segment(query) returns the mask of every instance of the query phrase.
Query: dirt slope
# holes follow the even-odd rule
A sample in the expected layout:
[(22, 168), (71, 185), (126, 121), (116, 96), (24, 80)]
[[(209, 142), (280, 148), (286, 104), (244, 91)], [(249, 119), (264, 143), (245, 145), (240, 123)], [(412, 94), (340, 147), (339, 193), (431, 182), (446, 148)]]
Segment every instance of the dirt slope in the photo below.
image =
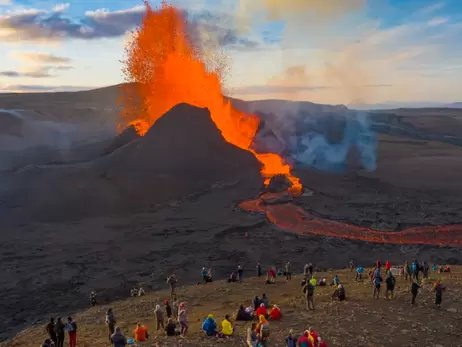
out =
[[(240, 304), (249, 305), (254, 296), (266, 293), (272, 304), (277, 304), (283, 312), (283, 319), (278, 322), (271, 322), (271, 346), (285, 346), (284, 339), (289, 329), (294, 329), (298, 334), (309, 327), (313, 327), (326, 341), (330, 347), (353, 346), (456, 346), (460, 342), (461, 297), (462, 272), (460, 268), (453, 267), (454, 272), (451, 278), (433, 272), (430, 279), (425, 281), (415, 307), (410, 306), (410, 294), (408, 290), (408, 282), (399, 277), (394, 299), (390, 301), (372, 299), (372, 290), (369, 283), (355, 283), (354, 274), (349, 271), (331, 271), (316, 274), (318, 278), (325, 276), (330, 280), (337, 272), (345, 286), (348, 300), (342, 303), (330, 301), (330, 296), (334, 290), (330, 287), (318, 287), (315, 292), (316, 311), (306, 311), (298, 276), (288, 283), (281, 279), (273, 286), (265, 285), (263, 279), (249, 278), (242, 284), (228, 284), (221, 281), (212, 284), (183, 287), (178, 290), (180, 299), (186, 303), (191, 327), (189, 335), (183, 340), (164, 337), (163, 333), (155, 331), (153, 312), (155, 305), (169, 297), (168, 291), (154, 292), (140, 298), (132, 298), (107, 305), (99, 306), (73, 315), (79, 325), (79, 347), (103, 346), (107, 344), (107, 332), (104, 322), (104, 314), (108, 307), (113, 307), (118, 323), (127, 337), (132, 337), (135, 324), (140, 321), (147, 325), (151, 334), (151, 341), (146, 346), (242, 346), (246, 329), (250, 323), (236, 322), (236, 336), (229, 340), (217, 340), (204, 337), (200, 331), (202, 321), (209, 313), (213, 313), (219, 325), (225, 314), (233, 314)], [(3, 347), (21, 347), (36, 346), (46, 337), (42, 325), (38, 324), (15, 336), (10, 342), (4, 343)], [(432, 283), (437, 279), (441, 279), (447, 288), (441, 309), (436, 309), (433, 303)]]

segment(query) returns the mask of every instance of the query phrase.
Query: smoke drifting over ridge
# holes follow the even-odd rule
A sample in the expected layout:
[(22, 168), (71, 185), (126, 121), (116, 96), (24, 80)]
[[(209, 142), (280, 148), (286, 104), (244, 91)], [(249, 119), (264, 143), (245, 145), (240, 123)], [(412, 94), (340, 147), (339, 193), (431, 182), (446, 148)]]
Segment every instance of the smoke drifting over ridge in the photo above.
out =
[[(281, 89), (284, 99), (310, 100), (310, 91), (322, 89), (327, 92), (345, 95), (356, 103), (364, 101), (373, 90), (366, 86), (373, 84), (374, 78), (359, 64), (351, 64), (352, 49), (347, 49), (345, 55), (341, 55), (332, 48), (337, 45), (341, 52), (346, 43), (334, 37), (329, 43), (332, 51), (327, 50), (321, 57), (323, 64), (313, 62), (312, 52), (304, 47), (303, 42), (315, 40), (314, 32), (327, 34), (331, 29), (331, 24), (341, 22), (349, 15), (354, 15), (365, 8), (367, 0), (340, 1), (336, 0), (240, 0), (238, 11), (246, 20), (241, 22), (243, 30), (260, 21), (269, 22), (282, 21), (284, 25), (280, 47), (284, 70), (282, 74), (271, 78), (268, 82), (268, 87), (276, 90)], [(367, 113), (351, 111), (341, 106), (316, 105), (303, 102), (286, 103), (282, 106), (275, 103), (268, 109), (255, 107), (253, 111), (260, 111), (266, 123), (255, 142), (255, 146), (261, 150), (275, 151), (301, 166), (307, 166), (322, 170), (334, 171), (345, 170), (350, 164), (352, 153), (356, 152), (356, 161), (367, 170), (375, 170), (377, 139), (370, 127)], [(294, 61), (293, 47), (300, 47), (296, 53), (299, 57)]]

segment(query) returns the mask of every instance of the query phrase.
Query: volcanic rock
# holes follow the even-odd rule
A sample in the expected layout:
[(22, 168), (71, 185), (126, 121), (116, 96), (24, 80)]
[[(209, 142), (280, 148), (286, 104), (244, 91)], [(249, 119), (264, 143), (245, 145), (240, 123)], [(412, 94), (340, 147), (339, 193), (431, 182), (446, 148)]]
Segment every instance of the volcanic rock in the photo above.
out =
[(89, 162), (67, 165), (39, 165), (22, 170), (5, 181), (6, 191), (0, 192), (0, 200), (6, 201), (7, 210), (0, 209), (0, 216), (10, 217), (19, 220), (26, 215), (33, 219), (49, 221), (78, 219), (95, 216), (130, 213), (149, 210), (160, 204), (178, 200), (191, 194), (202, 192), (211, 188), (216, 182), (239, 182), (235, 189), (236, 199), (244, 199), (256, 194), (261, 187), (260, 164), (252, 153), (241, 149), (225, 141), (222, 135), (211, 118), (209, 111), (184, 104), (178, 104), (158, 120), (144, 136), (134, 140), (103, 157)]
[(129, 126), (120, 133), (104, 151), (103, 154), (104, 155), (111, 153), (117, 149), (129, 143), (134, 140), (139, 138), (140, 136), (137, 132), (135, 127), (133, 126)]
[(288, 178), (284, 175), (276, 175), (271, 178), (267, 188), (268, 192), (273, 193), (278, 193), (283, 192), (292, 187), (292, 184)]

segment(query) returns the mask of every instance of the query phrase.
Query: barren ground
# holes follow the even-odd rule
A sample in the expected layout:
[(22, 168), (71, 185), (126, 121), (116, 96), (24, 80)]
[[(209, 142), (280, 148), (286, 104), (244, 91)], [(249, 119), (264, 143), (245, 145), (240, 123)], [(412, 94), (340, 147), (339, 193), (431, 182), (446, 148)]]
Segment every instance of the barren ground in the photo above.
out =
[[(156, 332), (153, 311), (156, 304), (161, 304), (169, 295), (168, 291), (153, 292), (142, 298), (132, 298), (93, 308), (72, 315), (79, 326), (78, 344), (83, 347), (102, 346), (107, 345), (107, 329), (104, 323), (105, 310), (112, 307), (117, 319), (117, 324), (128, 338), (133, 338), (133, 330), (139, 320), (146, 324), (151, 334), (150, 341), (146, 346), (243, 346), (245, 339), (245, 332), (250, 323), (235, 322), (236, 333), (234, 337), (228, 340), (220, 340), (204, 337), (201, 331), (202, 321), (209, 313), (213, 313), (219, 325), (226, 314), (233, 315), (240, 304), (250, 305), (254, 296), (266, 293), (270, 300), (270, 304), (276, 304), (282, 309), (283, 317), (280, 322), (270, 322), (271, 329), (270, 346), (285, 346), (284, 338), (291, 328), (299, 335), (309, 327), (315, 329), (330, 346), (375, 346), (455, 346), (459, 344), (462, 313), (460, 309), (462, 305), (460, 287), (462, 283), (460, 268), (453, 267), (454, 272), (451, 278), (433, 272), (430, 279), (424, 281), (424, 286), (417, 299), (417, 306), (411, 307), (410, 302), (409, 283), (402, 278), (398, 278), (394, 300), (372, 299), (372, 287), (368, 282), (358, 283), (354, 282), (354, 273), (347, 271), (330, 271), (316, 274), (318, 278), (325, 276), (330, 280), (337, 272), (346, 288), (347, 302), (334, 302), (329, 298), (333, 291), (332, 287), (318, 287), (315, 292), (315, 311), (307, 311), (300, 286), (300, 276), (295, 277), (289, 284), (280, 278), (275, 285), (265, 285), (263, 279), (249, 278), (242, 284), (228, 284), (221, 281), (212, 284), (181, 287), (178, 291), (180, 301), (184, 301), (188, 309), (190, 331), (186, 339), (166, 338), (161, 331)], [(42, 323), (36, 325), (21, 333), (4, 347), (22, 347), (35, 346), (46, 337)], [(437, 279), (441, 279), (447, 288), (443, 298), (443, 306), (439, 309), (435, 308), (432, 284)]]

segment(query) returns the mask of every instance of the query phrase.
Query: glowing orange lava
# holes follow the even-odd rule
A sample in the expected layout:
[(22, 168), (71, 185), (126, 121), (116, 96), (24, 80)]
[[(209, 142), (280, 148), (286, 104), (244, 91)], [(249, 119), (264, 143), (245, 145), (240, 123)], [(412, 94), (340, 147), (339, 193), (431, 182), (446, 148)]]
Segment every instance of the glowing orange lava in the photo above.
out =
[[(270, 153), (260, 154), (250, 148), (260, 122), (258, 116), (240, 112), (231, 105), (230, 101), (224, 98), (219, 74), (215, 71), (208, 71), (199, 48), (193, 46), (187, 34), (185, 19), (178, 9), (163, 2), (160, 10), (154, 10), (146, 2), (146, 11), (141, 25), (126, 50), (127, 57), (124, 72), (128, 82), (137, 82), (134, 90), (125, 90), (122, 97), (123, 115), (126, 124), (135, 126), (140, 135), (144, 135), (159, 118), (177, 104), (186, 103), (203, 108), (208, 108), (214, 122), (226, 141), (242, 149), (252, 152), (262, 164), (261, 172), (267, 184), (272, 176), (285, 173), (293, 184), (291, 191), (295, 194), (300, 193), (302, 187), (298, 179), (291, 175), (291, 169), (279, 155)], [(144, 106), (140, 109), (139, 104), (140, 100)]]
[(245, 210), (251, 212), (260, 212), (265, 213), (268, 219), (273, 223), (283, 229), (293, 231), (302, 234), (309, 234), (343, 238), (348, 239), (360, 240), (370, 242), (394, 244), (421, 244), (447, 246), (462, 246), (462, 225), (442, 226), (428, 226), (411, 228), (398, 232), (382, 232), (336, 221), (329, 220), (317, 217), (307, 212), (301, 208), (293, 204), (287, 204), (271, 205), (265, 204), (262, 198), (241, 203), (240, 207)]

